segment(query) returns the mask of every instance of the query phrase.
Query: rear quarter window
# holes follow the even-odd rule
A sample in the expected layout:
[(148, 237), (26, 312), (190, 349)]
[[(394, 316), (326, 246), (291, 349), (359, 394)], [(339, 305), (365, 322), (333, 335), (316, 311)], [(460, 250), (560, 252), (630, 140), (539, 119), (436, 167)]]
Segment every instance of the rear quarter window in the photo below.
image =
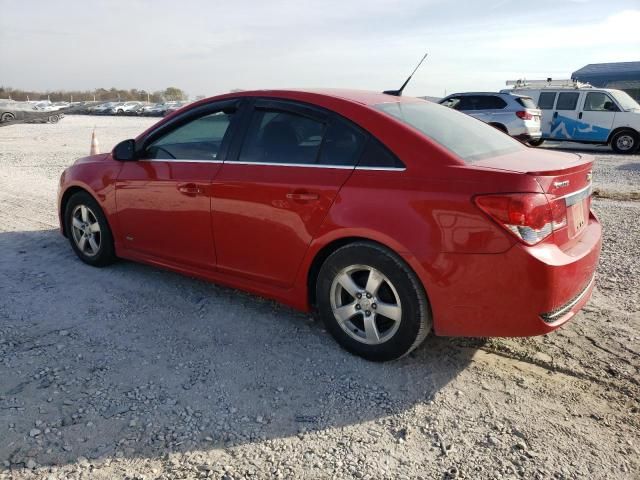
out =
[(532, 98), (528, 97), (517, 97), (515, 101), (525, 108), (530, 109), (535, 109), (537, 108), (535, 103)]

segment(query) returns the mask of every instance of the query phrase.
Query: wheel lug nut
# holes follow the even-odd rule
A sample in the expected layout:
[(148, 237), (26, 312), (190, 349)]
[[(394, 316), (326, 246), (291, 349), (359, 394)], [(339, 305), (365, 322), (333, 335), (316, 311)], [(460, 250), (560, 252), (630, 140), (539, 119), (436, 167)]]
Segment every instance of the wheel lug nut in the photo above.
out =
[(378, 304), (374, 303), (371, 305), (372, 309), (377, 309), (377, 305)]
[(369, 292), (368, 294), (367, 292), (366, 297), (370, 299), (371, 297), (372, 299), (372, 296)]
[(355, 307), (356, 310), (360, 310), (361, 308), (362, 307), (358, 304), (356, 304)]
[(356, 299), (357, 297), (358, 299), (362, 298), (362, 294), (361, 293), (357, 293), (356, 295)]
[(366, 312), (365, 310), (365, 314), (367, 317), (371, 315), (371, 311), (367, 310)]

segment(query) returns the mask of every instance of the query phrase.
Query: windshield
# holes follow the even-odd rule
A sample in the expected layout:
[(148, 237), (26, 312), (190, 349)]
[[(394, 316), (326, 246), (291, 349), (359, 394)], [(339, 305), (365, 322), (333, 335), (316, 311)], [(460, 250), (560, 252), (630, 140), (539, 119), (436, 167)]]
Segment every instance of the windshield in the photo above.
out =
[(626, 92), (619, 90), (610, 90), (609, 92), (616, 100), (619, 104), (623, 110), (636, 110), (640, 109), (640, 105), (630, 96)]
[(467, 115), (431, 102), (417, 102), (413, 103), (396, 102), (374, 105), (377, 109), (420, 131), (426, 136), (452, 152), (467, 163), (472, 163), (486, 158), (515, 152), (526, 148), (517, 141), (481, 121)]

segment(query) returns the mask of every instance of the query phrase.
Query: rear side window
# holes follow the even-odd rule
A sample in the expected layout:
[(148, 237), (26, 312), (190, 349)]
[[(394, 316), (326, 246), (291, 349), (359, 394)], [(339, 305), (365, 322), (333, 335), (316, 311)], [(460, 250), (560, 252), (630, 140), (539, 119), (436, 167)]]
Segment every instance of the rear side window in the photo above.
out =
[(242, 162), (261, 163), (312, 164), (317, 163), (318, 156), (325, 131), (325, 124), (308, 117), (289, 112), (266, 109), (256, 109), (253, 113), (248, 131), (238, 160)]
[(528, 97), (517, 97), (515, 101), (525, 108), (530, 109), (535, 109), (537, 108), (532, 98)]
[(358, 157), (364, 145), (366, 139), (365, 134), (349, 125), (345, 121), (335, 118), (327, 130), (324, 139), (318, 163), (324, 165), (349, 166), (353, 166), (357, 163)]
[(413, 127), (427, 137), (445, 148), (467, 163), (472, 163), (486, 158), (520, 151), (526, 148), (522, 144), (487, 124), (474, 118), (429, 102), (394, 102), (375, 105), (376, 108), (399, 121)]
[(389, 168), (400, 169), (405, 168), (405, 165), (381, 143), (373, 137), (369, 137), (367, 141), (357, 167), (383, 168)]
[(502, 109), (506, 107), (507, 103), (501, 98), (496, 96), (488, 95), (481, 96), (475, 97), (476, 101), (476, 110), (493, 109)]
[(458, 105), (460, 104), (461, 98), (462, 97), (451, 97), (439, 103), (441, 104), (441, 105), (458, 110)]
[(556, 92), (541, 92), (538, 102), (538, 108), (545, 110), (553, 110), (556, 96)]
[(562, 92), (559, 93), (557, 102), (556, 106), (556, 110), (575, 110), (579, 96), (579, 92)]

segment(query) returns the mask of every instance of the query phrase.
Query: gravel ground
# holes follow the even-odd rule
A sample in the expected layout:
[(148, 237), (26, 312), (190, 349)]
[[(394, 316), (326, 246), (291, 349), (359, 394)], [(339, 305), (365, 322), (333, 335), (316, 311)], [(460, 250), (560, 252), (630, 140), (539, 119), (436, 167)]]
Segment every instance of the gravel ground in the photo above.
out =
[[(153, 119), (69, 116), (57, 125), (16, 125), (0, 129), (0, 479), (91, 479), (292, 478), (451, 479), (455, 478), (628, 479), (640, 477), (640, 233), (640, 201), (596, 199), (594, 208), (605, 226), (605, 241), (594, 300), (569, 325), (551, 334), (535, 338), (486, 340), (431, 338), (408, 358), (385, 364), (369, 363), (343, 352), (313, 318), (253, 296), (127, 261), (102, 270), (81, 264), (57, 229), (55, 197), (60, 170), (88, 151), (91, 131), (95, 124), (103, 150), (142, 131)], [(640, 184), (640, 155), (623, 157), (596, 149), (595, 184), (610, 191), (637, 192)]]

